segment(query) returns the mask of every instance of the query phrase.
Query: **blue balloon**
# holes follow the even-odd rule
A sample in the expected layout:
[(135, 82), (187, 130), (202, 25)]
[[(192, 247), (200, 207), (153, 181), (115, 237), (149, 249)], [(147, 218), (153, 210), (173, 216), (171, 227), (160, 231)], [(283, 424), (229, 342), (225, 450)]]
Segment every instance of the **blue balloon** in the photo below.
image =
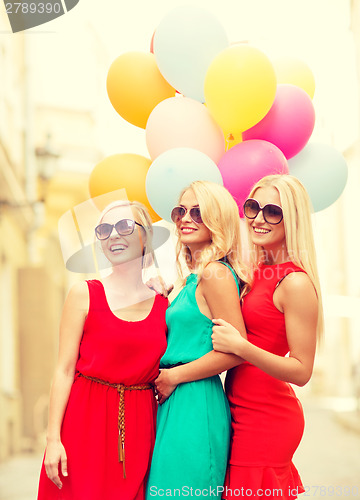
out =
[(158, 215), (171, 223), (171, 211), (178, 204), (180, 192), (191, 183), (198, 180), (202, 180), (211, 181), (222, 185), (223, 183), (221, 174), (215, 162), (203, 153), (197, 150), (189, 148), (174, 148), (163, 153), (156, 158), (149, 168), (146, 179), (146, 191), (149, 202)]
[(213, 15), (204, 9), (191, 6), (182, 6), (173, 10), (164, 17), (155, 31), (154, 40), (154, 54), (160, 71), (166, 80), (178, 91), (187, 97), (192, 98), (201, 102), (205, 102), (204, 91), (204, 82), (207, 69), (216, 55), (229, 46), (228, 37), (223, 27)]
[(289, 173), (299, 179), (303, 184), (307, 190), (311, 199), (315, 212), (320, 211), (328, 207), (338, 199), (344, 190), (347, 181), (348, 173), (347, 163), (341, 153), (332, 147), (328, 145), (316, 143), (309, 143), (302, 151), (292, 158), (288, 160)]

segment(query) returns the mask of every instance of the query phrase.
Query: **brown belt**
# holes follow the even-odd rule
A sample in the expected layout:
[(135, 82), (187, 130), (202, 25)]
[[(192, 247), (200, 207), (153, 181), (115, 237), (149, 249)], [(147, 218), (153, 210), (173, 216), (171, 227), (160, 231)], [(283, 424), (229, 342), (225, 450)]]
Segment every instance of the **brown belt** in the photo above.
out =
[(145, 384), (133, 385), (127, 386), (123, 384), (112, 383), (93, 377), (87, 376), (79, 372), (78, 371), (78, 375), (82, 377), (91, 381), (96, 382), (109, 387), (116, 388), (119, 394), (118, 426), (119, 433), (118, 444), (118, 454), (119, 462), (123, 464), (123, 477), (126, 478), (125, 463), (125, 407), (124, 394), (125, 390), (149, 390), (154, 388), (151, 384)]

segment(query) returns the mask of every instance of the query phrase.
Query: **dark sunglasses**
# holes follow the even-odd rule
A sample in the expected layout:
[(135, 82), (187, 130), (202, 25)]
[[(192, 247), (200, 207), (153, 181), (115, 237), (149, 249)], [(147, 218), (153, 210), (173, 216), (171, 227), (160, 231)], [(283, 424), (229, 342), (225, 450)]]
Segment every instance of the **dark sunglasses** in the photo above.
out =
[[(185, 215), (188, 211), (189, 210), (185, 208), (180, 206), (176, 206), (172, 211), (171, 214), (171, 218), (172, 220), (175, 224), (179, 222)], [(203, 222), (201, 216), (200, 208), (198, 207), (192, 207), (189, 211), (191, 219), (196, 223), (198, 224)]]
[(114, 227), (117, 232), (119, 236), (126, 236), (131, 235), (134, 231), (135, 225), (142, 227), (142, 225), (133, 220), (129, 219), (123, 219), (114, 224), (102, 223), (95, 228), (95, 233), (96, 237), (100, 240), (104, 240), (109, 239)]
[(283, 212), (281, 207), (277, 205), (273, 204), (267, 204), (261, 208), (257, 200), (249, 198), (245, 202), (243, 206), (244, 215), (249, 219), (255, 219), (261, 210), (262, 211), (264, 220), (268, 223), (274, 225), (278, 224), (282, 221), (283, 217)]

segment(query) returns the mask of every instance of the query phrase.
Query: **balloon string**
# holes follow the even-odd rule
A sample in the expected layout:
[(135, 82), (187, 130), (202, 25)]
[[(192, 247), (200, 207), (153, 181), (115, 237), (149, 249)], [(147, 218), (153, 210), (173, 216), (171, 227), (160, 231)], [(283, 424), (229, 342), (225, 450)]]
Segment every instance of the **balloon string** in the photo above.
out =
[(230, 141), (234, 141), (234, 138), (232, 134), (229, 134), (226, 140), (226, 153), (230, 147)]

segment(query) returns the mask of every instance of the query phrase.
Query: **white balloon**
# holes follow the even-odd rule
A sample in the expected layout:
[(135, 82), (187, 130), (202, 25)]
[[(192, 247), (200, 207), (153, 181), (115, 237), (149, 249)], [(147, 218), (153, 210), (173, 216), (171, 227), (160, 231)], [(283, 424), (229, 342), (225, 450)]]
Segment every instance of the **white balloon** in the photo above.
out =
[(167, 221), (171, 221), (171, 211), (178, 203), (179, 196), (182, 190), (194, 181), (201, 180), (211, 181), (222, 185), (223, 183), (221, 174), (216, 164), (207, 156), (203, 153), (191, 148), (174, 148), (163, 153), (154, 160), (148, 171), (146, 179), (146, 191), (149, 202), (158, 215)]
[(209, 65), (216, 55), (229, 46), (229, 42), (224, 28), (214, 16), (206, 10), (198, 7), (184, 6), (175, 9), (165, 16), (155, 31), (153, 47), (157, 63), (160, 71), (166, 80), (177, 90), (186, 96), (204, 103), (204, 80)]

